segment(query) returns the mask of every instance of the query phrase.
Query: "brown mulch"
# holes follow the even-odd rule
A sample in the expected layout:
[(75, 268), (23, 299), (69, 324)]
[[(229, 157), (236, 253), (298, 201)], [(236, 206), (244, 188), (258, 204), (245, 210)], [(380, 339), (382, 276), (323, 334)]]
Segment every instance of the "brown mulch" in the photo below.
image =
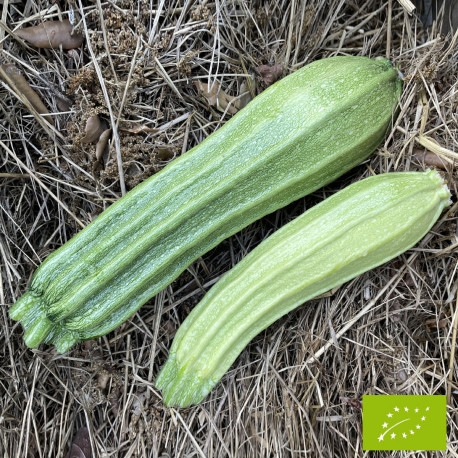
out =
[[(340, 457), (370, 456), (362, 451), (361, 401), (364, 394), (447, 394), (449, 451), (416, 452), (415, 456), (458, 456), (458, 367), (455, 357), (458, 311), (457, 243), (458, 75), (458, 35), (445, 34), (443, 8), (429, 15), (408, 14), (399, 2), (320, 0), (316, 1), (175, 0), (92, 2), (88, 1), (0, 0), (0, 64), (15, 63), (53, 116), (40, 117), (17, 92), (0, 79), (0, 382), (0, 457), (63, 457), (68, 455), (82, 457)], [(8, 318), (8, 309), (25, 290), (34, 270), (51, 253), (128, 190), (207, 137), (254, 97), (275, 81), (314, 60), (336, 55), (388, 56), (406, 76), (400, 114), (386, 141), (371, 158), (331, 185), (247, 227), (198, 260), (170, 286), (142, 307), (135, 316), (104, 338), (80, 344), (63, 356), (46, 344), (33, 351), (24, 346), (22, 327)], [(424, 169), (437, 166), (449, 185), (454, 203), (421, 244), (396, 259), (298, 308), (261, 333), (251, 342), (202, 405), (179, 409), (165, 407), (153, 380), (166, 359), (176, 329), (212, 284), (263, 239), (309, 207), (351, 182), (374, 173)], [(68, 16), (70, 9), (85, 43), (75, 50), (33, 48), (15, 37), (14, 29)], [(85, 142), (86, 121), (96, 115), (113, 133), (109, 146), (96, 153), (96, 144)], [(370, 452), (371, 457), (412, 456), (410, 452)]]

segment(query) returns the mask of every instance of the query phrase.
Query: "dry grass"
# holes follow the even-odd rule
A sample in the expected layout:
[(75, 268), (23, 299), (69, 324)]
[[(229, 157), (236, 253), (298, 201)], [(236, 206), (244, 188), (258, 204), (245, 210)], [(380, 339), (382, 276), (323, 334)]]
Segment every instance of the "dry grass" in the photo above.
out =
[[(415, 456), (458, 456), (458, 365), (453, 361), (458, 317), (457, 296), (457, 205), (453, 206), (418, 247), (287, 315), (254, 339), (202, 405), (184, 409), (166, 409), (152, 381), (166, 358), (175, 330), (213, 282), (264, 238), (305, 209), (346, 184), (371, 174), (399, 170), (424, 170), (424, 145), (446, 157), (445, 174), (456, 202), (457, 174), (452, 157), (458, 146), (457, 42), (439, 34), (443, 14), (427, 29), (396, 2), (318, 0), (314, 2), (292, 0), (199, 2), (194, 0), (89, 2), (69, 1), (87, 43), (78, 51), (38, 50), (21, 44), (8, 33), (24, 20), (62, 16), (65, 2), (3, 0), (0, 33), (2, 63), (15, 62), (55, 116), (55, 128), (32, 114), (5, 84), (0, 85), (0, 147), (1, 168), (0, 245), (2, 282), (0, 292), (0, 455), (4, 457), (65, 457), (78, 429), (87, 426), (94, 457), (194, 457), (297, 457), (414, 456), (407, 452), (363, 452), (361, 441), (361, 400), (363, 394), (448, 394), (448, 452), (417, 452)], [(312, 60), (338, 54), (389, 56), (407, 77), (399, 118), (386, 142), (372, 158), (330, 186), (246, 228), (197, 261), (168, 288), (145, 305), (132, 319), (104, 338), (78, 346), (64, 356), (47, 347), (29, 351), (22, 342), (22, 329), (8, 318), (7, 308), (22, 294), (36, 266), (124, 192), (206, 137), (231, 116), (212, 107), (197, 93), (193, 82), (218, 83), (232, 97), (259, 93), (266, 86), (257, 69), (261, 64), (282, 64), (284, 75)], [(94, 145), (81, 144), (86, 119), (96, 113), (114, 129), (114, 140), (102, 165), (96, 163)], [(139, 125), (160, 129), (133, 134)]]

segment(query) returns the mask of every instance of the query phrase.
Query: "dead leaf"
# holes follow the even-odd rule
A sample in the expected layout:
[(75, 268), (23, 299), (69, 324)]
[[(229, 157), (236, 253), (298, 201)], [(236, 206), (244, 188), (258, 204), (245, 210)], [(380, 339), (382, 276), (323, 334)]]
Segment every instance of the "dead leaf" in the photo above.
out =
[(175, 324), (172, 320), (168, 319), (164, 324), (162, 328), (165, 333), (169, 336), (173, 336), (176, 332), (177, 328)]
[(81, 140), (82, 143), (89, 143), (96, 142), (99, 138), (104, 130), (102, 124), (98, 115), (93, 115), (88, 118), (86, 122), (85, 131), (85, 136)]
[(426, 150), (426, 151), (415, 149), (412, 157), (418, 161), (426, 165), (436, 167), (442, 169), (446, 169), (448, 164), (458, 166), (458, 161), (453, 161), (452, 159), (444, 157), (445, 156), (440, 156), (431, 151)]
[(200, 81), (195, 81), (194, 83), (199, 93), (205, 97), (210, 105), (216, 107), (219, 111), (223, 112), (227, 111), (231, 114), (235, 114), (240, 108), (239, 100), (236, 100), (236, 97), (230, 96), (223, 90), (218, 82), (214, 82), (213, 86), (210, 89), (209, 85)]
[(32, 45), (41, 48), (52, 49), (62, 47), (64, 50), (78, 48), (83, 43), (84, 39), (80, 33), (76, 32), (72, 34), (73, 26), (67, 19), (63, 21), (46, 21), (36, 26), (28, 27), (16, 31), (15, 34)]
[(104, 130), (100, 136), (98, 141), (96, 145), (96, 162), (99, 163), (101, 162), (103, 155), (104, 152), (108, 143), (112, 130), (111, 128)]
[[(40, 114), (49, 114), (49, 111), (35, 91), (31, 87), (19, 69), (13, 64), (0, 65), (0, 78), (18, 95), (20, 99), (24, 99)], [(52, 123), (53, 119), (50, 115), (45, 118)]]
[(436, 318), (433, 318), (425, 320), (425, 325), (429, 328), (444, 328), (448, 326), (450, 324), (448, 320), (443, 318), (443, 319), (436, 320), (438, 319)]
[(63, 112), (67, 112), (71, 110), (72, 104), (72, 103), (65, 99), (60, 97), (56, 97), (56, 104), (59, 110)]
[(87, 427), (81, 427), (77, 432), (73, 440), (73, 442), (67, 458), (92, 458), (92, 449), (89, 435), (89, 431)]
[(346, 397), (340, 397), (341, 401), (345, 403), (354, 409), (358, 410), (362, 410), (362, 402), (358, 399)]
[(274, 65), (260, 65), (257, 69), (263, 79), (264, 83), (269, 86), (276, 82), (282, 76), (283, 70), (283, 66), (280, 64), (276, 64)]
[(103, 369), (102, 370), (100, 373), (97, 378), (97, 386), (100, 390), (104, 390), (106, 388), (111, 377), (110, 373), (107, 370)]

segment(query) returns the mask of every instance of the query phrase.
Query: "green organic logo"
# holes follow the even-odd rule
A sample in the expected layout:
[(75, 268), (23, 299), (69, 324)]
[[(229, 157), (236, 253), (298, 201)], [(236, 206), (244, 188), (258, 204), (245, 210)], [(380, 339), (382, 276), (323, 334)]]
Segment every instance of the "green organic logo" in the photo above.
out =
[(446, 432), (446, 396), (436, 395), (364, 395), (363, 400), (363, 450), (445, 450), (447, 441)]

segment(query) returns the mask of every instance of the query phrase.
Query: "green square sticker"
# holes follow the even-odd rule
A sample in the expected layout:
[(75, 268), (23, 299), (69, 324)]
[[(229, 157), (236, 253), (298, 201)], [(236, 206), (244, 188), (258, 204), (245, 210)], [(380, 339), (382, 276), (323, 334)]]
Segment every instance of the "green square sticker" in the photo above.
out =
[(438, 395), (363, 395), (363, 450), (410, 450), (414, 451), (427, 450), (446, 450), (447, 439), (446, 432), (446, 396)]

